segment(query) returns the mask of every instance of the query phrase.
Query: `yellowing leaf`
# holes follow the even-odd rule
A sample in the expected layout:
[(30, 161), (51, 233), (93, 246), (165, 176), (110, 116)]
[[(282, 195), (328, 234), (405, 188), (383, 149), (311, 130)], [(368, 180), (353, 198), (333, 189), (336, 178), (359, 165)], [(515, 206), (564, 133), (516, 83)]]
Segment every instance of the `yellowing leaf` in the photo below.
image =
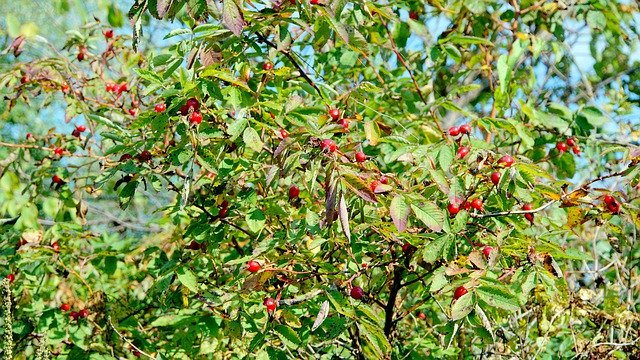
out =
[(572, 229), (581, 224), (583, 217), (583, 212), (581, 208), (579, 207), (569, 207), (571, 208), (566, 208), (567, 212), (567, 219), (566, 226), (570, 229)]
[(561, 199), (561, 193), (554, 189), (550, 187), (542, 185), (538, 185), (537, 187), (536, 185), (536, 190), (542, 195), (549, 199), (553, 200), (557, 200), (556, 201)]

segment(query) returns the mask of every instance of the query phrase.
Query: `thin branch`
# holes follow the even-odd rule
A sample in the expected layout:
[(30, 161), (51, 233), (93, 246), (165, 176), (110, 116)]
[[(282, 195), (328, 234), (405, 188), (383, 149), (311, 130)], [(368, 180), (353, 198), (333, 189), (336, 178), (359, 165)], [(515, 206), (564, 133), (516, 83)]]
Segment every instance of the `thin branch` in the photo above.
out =
[(323, 99), (325, 97), (313, 80), (309, 76), (302, 67), (297, 61), (289, 50), (278, 49), (278, 46), (266, 38), (266, 37), (259, 33), (255, 33), (260, 41), (277, 50), (289, 59), (289, 60), (297, 69), (308, 84), (312, 86)]
[(155, 359), (156, 357), (149, 354), (145, 352), (136, 346), (129, 340), (116, 329), (111, 320), (110, 315), (108, 318), (108, 322), (110, 326), (116, 333), (119, 337), (131, 347), (140, 353), (146, 356), (151, 359)]
[[(408, 73), (411, 79), (416, 90), (418, 95), (423, 103), (428, 106), (429, 102), (425, 98), (413, 73), (401, 54), (400, 53), (394, 40), (391, 32), (388, 27), (388, 25), (379, 13), (378, 16), (384, 27), (387, 32), (392, 49), (396, 56), (399, 62), (404, 66)], [(446, 138), (446, 135), (439, 122), (434, 118), (434, 122), (444, 138)]]
[(585, 190), (590, 185), (596, 182), (609, 178), (623, 175), (625, 171), (620, 171), (613, 173), (609, 174), (598, 177), (587, 182), (571, 192), (563, 195), (557, 200), (551, 200), (539, 207), (534, 209), (528, 210), (512, 210), (493, 213), (481, 214), (473, 214), (470, 216), (477, 218), (485, 218), (502, 216), (514, 214), (520, 214), (535, 213), (543, 210), (547, 208), (556, 202), (561, 201), (580, 190)]

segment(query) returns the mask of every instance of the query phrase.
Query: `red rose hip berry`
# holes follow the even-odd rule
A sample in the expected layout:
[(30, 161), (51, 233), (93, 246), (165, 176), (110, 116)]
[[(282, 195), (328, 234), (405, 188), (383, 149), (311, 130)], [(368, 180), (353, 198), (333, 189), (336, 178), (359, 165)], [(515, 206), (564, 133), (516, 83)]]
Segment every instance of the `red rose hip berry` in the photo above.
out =
[(355, 286), (350, 290), (350, 295), (353, 299), (358, 300), (362, 299), (364, 295), (364, 291), (361, 287)]
[(603, 200), (605, 203), (606, 204), (610, 204), (614, 202), (615, 200), (615, 199), (612, 195), (608, 194), (604, 196)]
[(505, 167), (510, 167), (513, 165), (515, 161), (513, 157), (509, 155), (503, 155), (498, 161), (498, 165)]
[(336, 108), (334, 108), (329, 110), (329, 116), (335, 121), (339, 120), (340, 118), (340, 110)]
[(483, 209), (483, 202), (481, 199), (477, 198), (471, 202), (471, 207), (477, 210), (482, 211)]
[(369, 185), (370, 190), (375, 193), (375, 191), (380, 183), (376, 180), (373, 180)]
[(459, 127), (459, 132), (462, 134), (469, 134), (471, 131), (471, 126), (468, 124), (464, 124)]
[(336, 151), (337, 150), (337, 146), (335, 142), (333, 140), (329, 139), (325, 139), (321, 142), (320, 146), (323, 151), (332, 153)]
[(264, 300), (263, 303), (267, 309), (268, 312), (272, 312), (276, 309), (277, 305), (277, 303), (275, 300), (275, 299), (269, 297)]
[(457, 152), (457, 157), (460, 159), (464, 158), (470, 151), (469, 147), (463, 146), (459, 148)]
[(491, 182), (495, 185), (497, 186), (499, 183), (501, 178), (501, 174), (498, 172), (493, 172), (491, 175)]
[(493, 249), (491, 246), (485, 246), (482, 251), (484, 256), (488, 259)]
[(556, 149), (561, 153), (563, 153), (567, 151), (568, 149), (568, 147), (566, 143), (564, 142), (558, 142), (556, 145)]
[(166, 109), (166, 104), (164, 103), (159, 103), (155, 105), (154, 109), (156, 113), (161, 113), (165, 111)]
[(299, 197), (300, 193), (300, 189), (296, 185), (292, 185), (289, 189), (289, 199), (295, 199)]
[[(535, 222), (534, 221), (534, 214), (532, 213), (525, 213), (524, 215), (527, 220), (531, 223)], [(522, 206), (522, 210), (529, 211), (533, 209), (533, 208), (532, 204), (528, 203), (527, 203)]]
[(452, 203), (449, 203), (447, 207), (450, 217), (455, 217), (460, 210), (460, 206)]
[(254, 273), (260, 270), (261, 268), (261, 264), (254, 260), (252, 260), (247, 263), (247, 268), (249, 272)]
[(203, 118), (202, 114), (199, 112), (193, 112), (190, 117), (190, 122), (197, 125), (201, 123)]
[(13, 283), (15, 280), (15, 275), (13, 274), (8, 274), (6, 278), (8, 279), (9, 283)]
[(60, 306), (60, 310), (64, 312), (69, 311), (71, 307), (70, 306), (68, 303), (64, 303)]
[(455, 126), (449, 128), (448, 132), (450, 136), (457, 137), (460, 133), (459, 128)]
[(459, 286), (461, 287), (456, 288), (454, 292), (453, 299), (456, 300), (468, 293), (468, 290), (463, 286)]
[(365, 161), (366, 161), (366, 156), (363, 152), (359, 151), (360, 152), (356, 152), (355, 157), (356, 162), (361, 163)]

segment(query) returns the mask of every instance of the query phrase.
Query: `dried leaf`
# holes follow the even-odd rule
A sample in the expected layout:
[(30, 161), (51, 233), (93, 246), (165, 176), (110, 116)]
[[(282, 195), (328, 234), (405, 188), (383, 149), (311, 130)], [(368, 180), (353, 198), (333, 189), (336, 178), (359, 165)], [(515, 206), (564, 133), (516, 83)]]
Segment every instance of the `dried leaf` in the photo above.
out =
[(322, 304), (319, 311), (317, 316), (312, 326), (312, 331), (315, 331), (324, 321), (328, 315), (329, 311), (329, 301), (325, 300)]
[(329, 226), (333, 223), (335, 215), (336, 200), (337, 194), (337, 185), (334, 181), (329, 181), (326, 194), (325, 203), (325, 220), (323, 226)]
[(349, 224), (349, 218), (348, 211), (346, 203), (344, 196), (342, 193), (340, 199), (338, 209), (341, 227), (344, 233), (347, 238), (347, 240), (351, 241), (351, 236)]

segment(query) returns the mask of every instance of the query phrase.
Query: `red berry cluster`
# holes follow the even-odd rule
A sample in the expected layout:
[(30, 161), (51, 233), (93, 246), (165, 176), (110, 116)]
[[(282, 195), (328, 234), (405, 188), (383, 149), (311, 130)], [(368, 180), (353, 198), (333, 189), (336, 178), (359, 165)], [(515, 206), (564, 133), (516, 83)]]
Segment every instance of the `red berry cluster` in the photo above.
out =
[(75, 128), (72, 132), (72, 136), (79, 138), (81, 134), (81, 133), (85, 132), (87, 128), (86, 127), (85, 125), (79, 125), (75, 127)]
[[(462, 125), (458, 127), (454, 126), (449, 128), (448, 132), (450, 136), (455, 137), (462, 135), (466, 135), (470, 134), (471, 130), (471, 126), (467, 123)], [(458, 159), (462, 159), (468, 155), (471, 149), (467, 146), (462, 146), (460, 143), (462, 139), (460, 137), (457, 141), (460, 146), (459, 147), (456, 155)]]
[(108, 92), (113, 92), (118, 94), (116, 95), (120, 95), (124, 92), (128, 91), (128, 84), (125, 82), (121, 82), (120, 84), (116, 84), (112, 82), (107, 82), (105, 86), (105, 90)]
[(349, 127), (349, 123), (348, 120), (343, 117), (341, 111), (337, 108), (331, 108), (328, 113), (330, 118), (334, 121), (335, 121), (341, 126), (342, 126), (344, 132), (348, 131)]
[(576, 155), (580, 155), (581, 151), (580, 147), (576, 144), (576, 139), (572, 137), (568, 137), (566, 141), (561, 141), (556, 143), (556, 149), (560, 152), (558, 153), (562, 154), (567, 151), (569, 147), (571, 147), (573, 152)]
[[(88, 309), (85, 308), (77, 312), (75, 311), (70, 311), (69, 316), (72, 321), (76, 321), (79, 319), (83, 319), (88, 317), (89, 313)], [(70, 310), (71, 308), (69, 304), (65, 303), (63, 303), (60, 308), (61, 310), (65, 312)]]
[[(525, 213), (524, 216), (532, 225), (534, 221), (534, 214), (532, 213)], [(532, 204), (528, 203), (527, 203), (522, 206), (522, 210), (529, 211), (533, 209), (533, 208)]]
[(620, 202), (611, 195), (609, 194), (608, 194), (604, 196), (603, 200), (607, 208), (611, 213), (616, 214), (620, 212), (621, 206)]
[(455, 217), (461, 208), (469, 212), (472, 208), (481, 212), (484, 211), (484, 205), (482, 199), (478, 198), (474, 198), (471, 202), (467, 201), (461, 201), (460, 199), (456, 199), (448, 204), (447, 208), (451, 218)]

